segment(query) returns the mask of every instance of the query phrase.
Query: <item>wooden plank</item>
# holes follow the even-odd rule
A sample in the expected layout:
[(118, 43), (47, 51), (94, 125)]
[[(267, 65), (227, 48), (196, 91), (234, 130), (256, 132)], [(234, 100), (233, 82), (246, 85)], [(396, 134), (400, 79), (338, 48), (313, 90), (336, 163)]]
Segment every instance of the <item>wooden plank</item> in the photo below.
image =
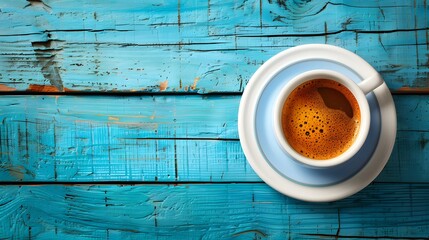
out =
[(199, 175), (197, 171), (208, 173), (217, 179), (231, 179), (236, 174), (240, 174), (243, 179), (255, 180), (255, 175), (246, 164), (237, 140), (237, 112), (239, 100), (238, 96), (184, 96), (106, 97), (34, 96), (4, 96), (0, 101), (1, 168), (0, 175), (2, 180), (66, 181), (76, 179), (83, 181), (125, 180), (130, 181), (171, 181), (208, 180), (211, 176)]
[(350, 1), (346, 4), (334, 2), (310, 2), (302, 5), (295, 2), (272, 1), (267, 3), (257, 0), (238, 2), (211, 1), (207, 2), (182, 0), (178, 2), (170, 1), (158, 4), (142, 1), (130, 1), (125, 5), (112, 1), (95, 1), (90, 3), (79, 1), (21, 1), (2, 2), (0, 20), (5, 23), (0, 28), (0, 91), (63, 92), (77, 91), (94, 92), (196, 92), (200, 93), (217, 92), (242, 92), (248, 80), (260, 65), (276, 53), (293, 46), (310, 43), (326, 43), (340, 46), (355, 52), (361, 56), (382, 73), (390, 88), (395, 91), (417, 91), (428, 86), (428, 34), (426, 1), (376, 1), (369, 3)]
[[(20, 125), (21, 129), (30, 128), (29, 133), (39, 134), (46, 131), (50, 136), (55, 131), (61, 131), (65, 130), (85, 134), (91, 134), (92, 129), (109, 128), (114, 131), (118, 131), (115, 136), (125, 138), (197, 138), (216, 139), (223, 138), (238, 139), (237, 126), (237, 118), (240, 96), (224, 96), (220, 95), (194, 96), (181, 95), (151, 96), (48, 96), (41, 95), (35, 96), (11, 96), (0, 97), (0, 119), (5, 127), (6, 123)], [(73, 136), (79, 139), (79, 135)]]
[(354, 196), (337, 202), (320, 204), (308, 203), (294, 200), (280, 194), (262, 183), (256, 184), (201, 184), (167, 185), (79, 185), (1, 186), (0, 205), (0, 238), (5, 239), (13, 238), (72, 239), (105, 238), (124, 239), (132, 238), (181, 239), (294, 239), (347, 238), (420, 239), (427, 239), (429, 235), (429, 184), (373, 184)]
[[(155, 181), (166, 182), (197, 181), (212, 182), (249, 181), (261, 181), (247, 163), (238, 140), (237, 125), (237, 115), (240, 96), (114, 96), (3, 96), (0, 100), (0, 181), (58, 181), (83, 182), (96, 181)], [(377, 181), (382, 182), (429, 182), (429, 166), (428, 162), (429, 154), (429, 117), (428, 113), (429, 95), (400, 95), (394, 97), (398, 113), (398, 134), (395, 147), (388, 165)]]

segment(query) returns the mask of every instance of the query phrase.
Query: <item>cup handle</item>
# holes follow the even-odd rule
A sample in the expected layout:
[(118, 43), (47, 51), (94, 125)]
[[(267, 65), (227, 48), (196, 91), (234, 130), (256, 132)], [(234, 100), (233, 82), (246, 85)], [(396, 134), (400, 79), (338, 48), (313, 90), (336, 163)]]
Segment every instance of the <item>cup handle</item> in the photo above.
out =
[(379, 73), (377, 73), (371, 76), (372, 77), (367, 78), (359, 83), (358, 84), (358, 85), (364, 93), (365, 95), (372, 91), (384, 83), (384, 81)]

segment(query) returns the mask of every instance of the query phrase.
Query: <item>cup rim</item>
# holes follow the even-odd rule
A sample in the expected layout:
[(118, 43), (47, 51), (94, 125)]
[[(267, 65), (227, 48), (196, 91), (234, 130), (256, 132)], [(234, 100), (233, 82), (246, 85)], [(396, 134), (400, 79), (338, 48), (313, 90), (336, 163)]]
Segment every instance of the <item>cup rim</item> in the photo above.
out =
[[(294, 160), (302, 164), (312, 167), (321, 168), (332, 167), (344, 163), (353, 157), (361, 148), (367, 138), (370, 126), (370, 112), (368, 102), (363, 92), (355, 82), (342, 74), (331, 70), (319, 69), (321, 70), (313, 70), (304, 72), (292, 78), (280, 91), (280, 93), (274, 107), (274, 129), (277, 141), (285, 152), (291, 156)], [(336, 81), (342, 84), (348, 88), (356, 99), (360, 108), (361, 116), (359, 131), (355, 140), (351, 146), (344, 152), (333, 158), (321, 160), (319, 159), (313, 159), (302, 155), (292, 148), (284, 135), (281, 122), (282, 114), (282, 109), (285, 101), (289, 95), (295, 88), (304, 83), (315, 79), (319, 79), (324, 78)]]

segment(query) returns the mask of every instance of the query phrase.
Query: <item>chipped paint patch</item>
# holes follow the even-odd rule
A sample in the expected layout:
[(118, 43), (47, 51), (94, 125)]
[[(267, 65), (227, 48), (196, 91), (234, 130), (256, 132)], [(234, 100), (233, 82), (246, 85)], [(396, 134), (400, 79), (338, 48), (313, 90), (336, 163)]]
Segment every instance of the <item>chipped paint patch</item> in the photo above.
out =
[(119, 117), (109, 116), (108, 115), (108, 120), (111, 121), (118, 121), (121, 119)]
[(3, 84), (0, 84), (0, 91), (14, 91), (17, 89), (15, 88), (14, 88), (7, 86)]
[(398, 93), (415, 94), (428, 94), (429, 92), (429, 87), (423, 87), (425, 88), (417, 87), (413, 87), (406, 86), (399, 88), (396, 90), (392, 92), (394, 93)]
[(195, 90), (197, 85), (200, 80), (200, 77), (196, 77), (195, 79), (194, 77), (194, 81), (190, 88), (191, 90)]
[(56, 86), (50, 85), (44, 85), (32, 84), (28, 87), (27, 91), (36, 92), (60, 92), (58, 88)]
[[(69, 89), (71, 88), (65, 88), (64, 86), (64, 92), (79, 92), (79, 90)], [(89, 88), (87, 89), (85, 90), (87, 91), (92, 90)]]
[(164, 80), (166, 81), (161, 82), (159, 88), (160, 91), (165, 91), (167, 89), (168, 85), (168, 80)]

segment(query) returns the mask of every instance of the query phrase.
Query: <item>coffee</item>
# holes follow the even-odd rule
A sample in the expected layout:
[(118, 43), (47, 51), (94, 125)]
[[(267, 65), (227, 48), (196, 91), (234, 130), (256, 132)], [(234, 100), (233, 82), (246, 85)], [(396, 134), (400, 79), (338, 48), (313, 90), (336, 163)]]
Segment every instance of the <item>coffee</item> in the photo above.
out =
[(335, 81), (327, 79), (314, 79), (306, 82), (300, 85), (291, 92), (285, 101), (282, 110), (281, 121), (283, 133), (289, 144), (298, 153), (309, 158), (322, 160), (334, 158), (347, 150), (353, 143), (359, 131), (361, 116), (359, 105), (356, 99), (347, 87)]

